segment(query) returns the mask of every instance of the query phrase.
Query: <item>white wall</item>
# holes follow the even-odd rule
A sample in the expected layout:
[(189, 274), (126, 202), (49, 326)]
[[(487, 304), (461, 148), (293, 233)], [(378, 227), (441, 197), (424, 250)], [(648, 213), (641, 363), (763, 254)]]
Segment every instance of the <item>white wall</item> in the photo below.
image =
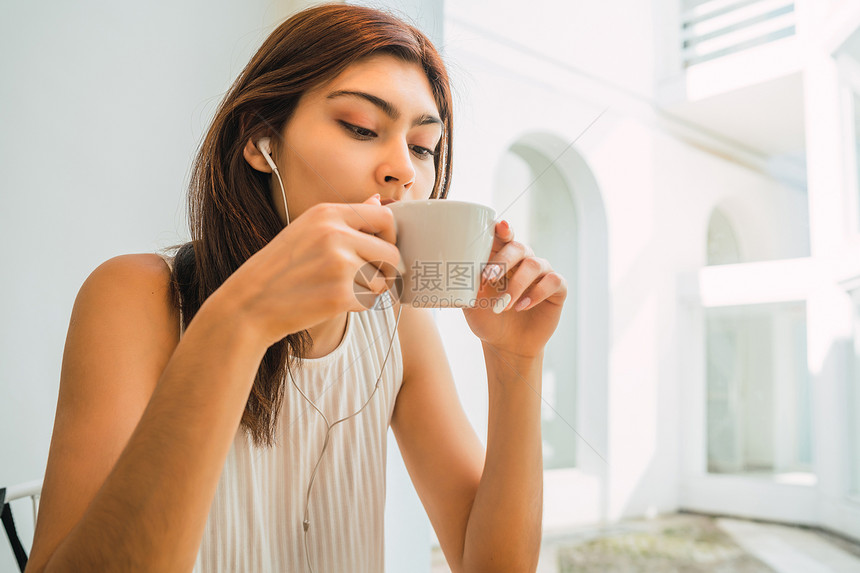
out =
[[(104, 1), (34, 3), (15, 0), (4, 3), (0, 27), (0, 194), (0, 235), (4, 280), (0, 288), (0, 485), (6, 486), (43, 476), (53, 425), (63, 347), (74, 297), (87, 275), (104, 260), (123, 253), (150, 252), (187, 239), (184, 200), (190, 161), (219, 99), (288, 6), (261, 1), (214, 6), (205, 2), (126, 4)], [(33, 526), (24, 502), (14, 505), (18, 524), (26, 549), (30, 546)], [(0, 571), (17, 571), (4, 535), (0, 539)]]

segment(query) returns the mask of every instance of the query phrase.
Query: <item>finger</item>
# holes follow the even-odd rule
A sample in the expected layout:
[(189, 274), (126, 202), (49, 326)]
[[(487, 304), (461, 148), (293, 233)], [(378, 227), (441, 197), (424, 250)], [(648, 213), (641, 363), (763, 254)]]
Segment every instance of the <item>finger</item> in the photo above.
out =
[(348, 309), (352, 311), (362, 311), (374, 307), (379, 296), (379, 294), (358, 284), (354, 284), (354, 293), (355, 303)]
[(392, 280), (379, 268), (375, 264), (358, 259), (356, 259), (357, 270), (354, 276), (353, 282), (360, 287), (367, 289), (375, 294), (379, 294), (390, 288), (393, 284)]
[(504, 240), (507, 242), (513, 240), (514, 234), (509, 222), (506, 220), (501, 220), (496, 224), (495, 229), (496, 233)]
[(393, 215), (392, 211), (376, 202), (339, 204), (335, 207), (343, 221), (351, 227), (362, 232), (376, 236), (392, 244), (396, 243), (396, 238)]
[(506, 294), (510, 295), (510, 301), (506, 308), (512, 307), (530, 286), (543, 276), (552, 271), (552, 267), (546, 259), (535, 257), (525, 257), (517, 266), (506, 285), (506, 288), (499, 293), (502, 295)]
[(509, 224), (506, 220), (498, 221), (494, 226), (494, 239), (491, 251), (491, 257), (501, 249), (504, 245), (513, 240), (513, 232)]
[(543, 276), (536, 284), (534, 284), (521, 295), (519, 300), (512, 304), (510, 308), (521, 311), (530, 309), (544, 301), (559, 305), (563, 303), (567, 295), (568, 288), (566, 280), (560, 275), (553, 270)]
[(364, 262), (369, 262), (382, 269), (388, 278), (395, 279), (398, 271), (402, 273), (404, 269), (398, 248), (393, 244), (373, 235), (354, 230), (349, 233), (349, 245)]
[(498, 283), (501, 278), (509, 274), (521, 260), (534, 254), (531, 248), (517, 241), (510, 241), (503, 246), (498, 252), (490, 256), (490, 258), (482, 273), (482, 280), (487, 281), (492, 284)]

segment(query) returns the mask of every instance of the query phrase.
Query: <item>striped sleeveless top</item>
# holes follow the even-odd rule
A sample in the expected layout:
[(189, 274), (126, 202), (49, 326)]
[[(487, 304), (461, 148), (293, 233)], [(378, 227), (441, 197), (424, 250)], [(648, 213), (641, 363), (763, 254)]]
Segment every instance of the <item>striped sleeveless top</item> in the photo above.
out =
[[(229, 451), (208, 516), (193, 573), (219, 573), (308, 572), (303, 525), (308, 484), (323, 447), (327, 425), (288, 380), (278, 424), (278, 443), (272, 448), (257, 448), (240, 426)], [(384, 522), (387, 434), (403, 375), (400, 342), (395, 336), (378, 391), (360, 414), (333, 426), (311, 490), (309, 503), (308, 556), (314, 573), (376, 573), (384, 571)], [(395, 315), (390, 305), (384, 309), (348, 313), (346, 331), (338, 347), (323, 358), (305, 359), (301, 371), (293, 373), (296, 383), (324, 414), (331, 424), (358, 411), (372, 394), (395, 325)], [(171, 269), (172, 259), (163, 257)]]

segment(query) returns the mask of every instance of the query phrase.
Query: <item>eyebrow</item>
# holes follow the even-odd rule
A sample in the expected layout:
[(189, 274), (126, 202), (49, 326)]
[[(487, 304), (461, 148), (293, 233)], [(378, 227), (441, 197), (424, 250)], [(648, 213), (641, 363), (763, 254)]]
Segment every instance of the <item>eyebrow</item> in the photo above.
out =
[[(397, 120), (401, 115), (398, 109), (391, 103), (375, 95), (366, 92), (347, 90), (338, 90), (328, 94), (327, 99), (332, 99), (345, 96), (361, 98), (371, 103), (383, 111), (387, 116), (393, 120)], [(431, 114), (425, 113), (418, 117), (413, 121), (412, 126), (418, 126), (434, 124), (443, 125), (441, 119)]]

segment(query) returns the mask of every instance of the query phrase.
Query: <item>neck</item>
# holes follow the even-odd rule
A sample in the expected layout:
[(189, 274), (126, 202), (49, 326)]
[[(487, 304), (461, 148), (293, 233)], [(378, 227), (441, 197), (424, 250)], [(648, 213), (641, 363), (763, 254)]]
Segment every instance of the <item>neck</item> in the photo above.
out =
[(309, 328), (308, 331), (313, 341), (312, 347), (308, 353), (307, 358), (319, 358), (327, 355), (337, 348), (345, 335), (346, 322), (348, 313), (343, 313)]

